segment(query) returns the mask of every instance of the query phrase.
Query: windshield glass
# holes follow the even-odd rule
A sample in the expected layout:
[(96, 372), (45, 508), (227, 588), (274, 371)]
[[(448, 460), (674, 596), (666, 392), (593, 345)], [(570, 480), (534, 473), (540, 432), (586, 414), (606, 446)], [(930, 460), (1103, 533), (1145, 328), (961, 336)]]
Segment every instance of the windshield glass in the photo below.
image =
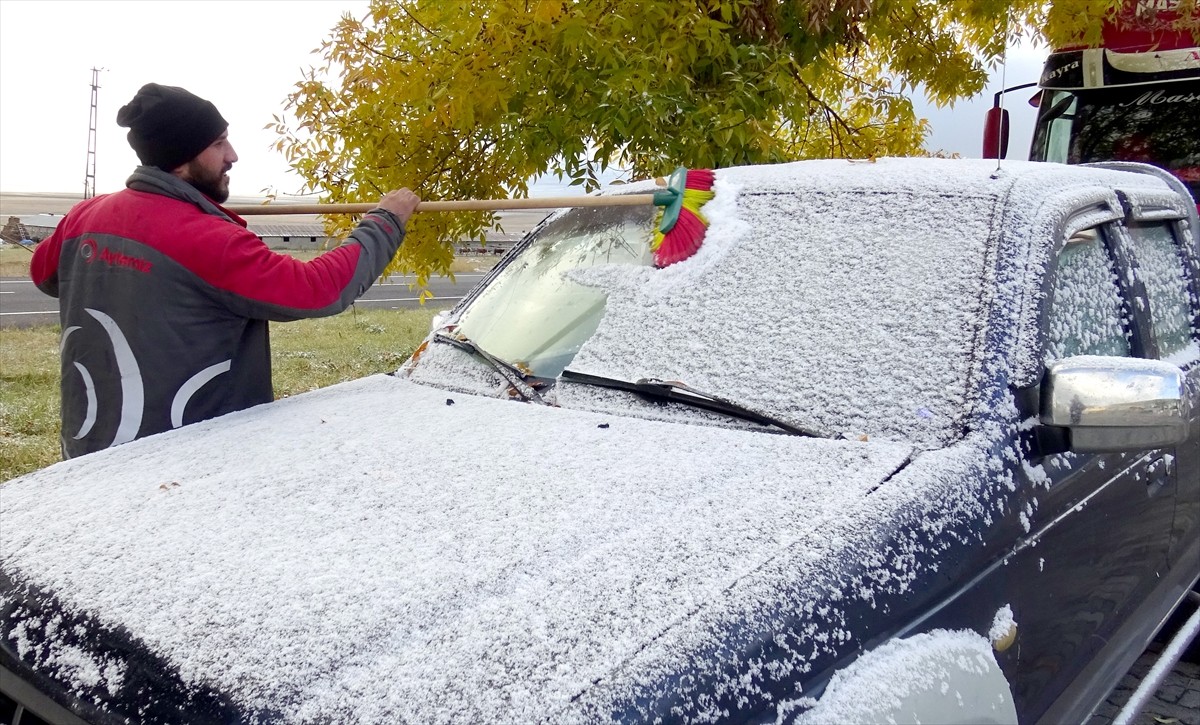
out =
[(1045, 90), (1041, 101), (1032, 159), (1073, 164), (1114, 160), (1150, 163), (1166, 169), (1184, 181), (1196, 198), (1200, 198), (1200, 80), (1183, 82), (1102, 88), (1079, 91)]
[(603, 264), (651, 265), (650, 244), (655, 207), (649, 205), (575, 209), (551, 220), (533, 235), (526, 246), (470, 304), (458, 320), (458, 331), (490, 354), (539, 377), (556, 377), (569, 363), (584, 342), (593, 334), (605, 310), (605, 292), (573, 282), (567, 272)]
[[(512, 380), (478, 351), (524, 371), (528, 385), (547, 392), (547, 401), (562, 408), (717, 425), (745, 425), (733, 407), (799, 430), (906, 441), (933, 448), (962, 436), (974, 411), (991, 300), (989, 269), (997, 215), (997, 190), (990, 165), (964, 166), (871, 163), (872, 169), (842, 161), (724, 170), (728, 188), (703, 208), (708, 223), (699, 252), (685, 263), (655, 270), (650, 251), (654, 206), (581, 208), (551, 218), (522, 242), (494, 273), (437, 330), (463, 344), (431, 344), (416, 352), (405, 370), (412, 381), (478, 394), (514, 398)], [(721, 403), (701, 409), (663, 402), (660, 387)]]

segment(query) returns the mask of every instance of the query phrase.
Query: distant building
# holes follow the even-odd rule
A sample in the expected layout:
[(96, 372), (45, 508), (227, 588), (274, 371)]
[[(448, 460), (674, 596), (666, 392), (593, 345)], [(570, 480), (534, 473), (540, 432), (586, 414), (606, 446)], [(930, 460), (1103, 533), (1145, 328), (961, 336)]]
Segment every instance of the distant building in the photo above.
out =
[(486, 243), (479, 240), (459, 240), (455, 245), (456, 255), (482, 255), (489, 254), (500, 255), (506, 252), (524, 237), (518, 234), (493, 233), (488, 236)]
[[(271, 249), (320, 251), (333, 248), (339, 241), (327, 235), (322, 224), (315, 222), (277, 223), (250, 221), (247, 228), (257, 236)], [(10, 216), (0, 232), (0, 240), (16, 244), (28, 241), (39, 242), (51, 235), (64, 215), (46, 214)], [(460, 240), (455, 243), (456, 253), (463, 255), (501, 255), (523, 238), (521, 234), (491, 233), (485, 243), (479, 240)]]
[(248, 228), (254, 233), (271, 249), (304, 250), (321, 250), (331, 248), (336, 245), (336, 240), (326, 235), (323, 225), (319, 223), (261, 223), (251, 221)]
[(39, 242), (52, 234), (63, 215), (39, 214), (33, 215), (9, 216), (0, 232), (0, 239), (9, 243)]

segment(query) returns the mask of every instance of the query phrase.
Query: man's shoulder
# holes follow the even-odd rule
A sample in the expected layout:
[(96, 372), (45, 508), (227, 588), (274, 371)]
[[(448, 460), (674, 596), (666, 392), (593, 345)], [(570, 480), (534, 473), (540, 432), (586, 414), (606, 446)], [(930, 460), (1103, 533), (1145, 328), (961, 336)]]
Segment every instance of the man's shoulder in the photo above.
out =
[(239, 232), (245, 232), (245, 228), (230, 219), (204, 210), (188, 200), (138, 189), (126, 189), (112, 195), (111, 208), (115, 211), (137, 211), (139, 216), (147, 222), (156, 221), (166, 221), (178, 229), (203, 230), (206, 234), (237, 236)]
[(145, 190), (128, 189), (96, 197), (76, 205), (60, 225), (64, 239), (97, 234), (109, 235), (152, 247), (190, 267), (195, 265), (194, 255), (202, 253), (206, 255), (221, 254), (224, 248), (258, 241), (257, 237), (243, 227), (223, 217), (208, 213), (187, 201)]
[(187, 204), (163, 195), (127, 188), (119, 191), (98, 195), (90, 199), (86, 199), (75, 204), (67, 214), (68, 219), (73, 218), (77, 219), (90, 215), (126, 212), (133, 209), (145, 212), (155, 209), (174, 211), (184, 211)]

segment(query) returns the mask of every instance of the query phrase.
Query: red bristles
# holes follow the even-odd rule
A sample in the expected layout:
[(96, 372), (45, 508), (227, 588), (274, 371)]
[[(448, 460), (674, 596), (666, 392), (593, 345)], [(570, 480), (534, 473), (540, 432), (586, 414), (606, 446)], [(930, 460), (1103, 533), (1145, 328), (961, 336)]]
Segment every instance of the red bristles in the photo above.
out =
[(713, 171), (709, 169), (698, 169), (696, 170), (687, 170), (686, 177), (685, 188), (702, 191), (707, 191), (711, 190), (715, 176)]
[(707, 220), (700, 213), (700, 208), (715, 195), (711, 190), (715, 176), (713, 170), (699, 169), (686, 171), (682, 203), (676, 222), (670, 230), (664, 233), (656, 231), (655, 240), (652, 246), (656, 266), (661, 268), (687, 259), (694, 255), (703, 242), (708, 224)]
[(661, 268), (689, 258), (698, 250), (702, 243), (707, 227), (698, 215), (687, 208), (683, 208), (680, 212), (678, 219), (672, 229), (663, 235), (662, 240), (655, 252), (655, 265)]

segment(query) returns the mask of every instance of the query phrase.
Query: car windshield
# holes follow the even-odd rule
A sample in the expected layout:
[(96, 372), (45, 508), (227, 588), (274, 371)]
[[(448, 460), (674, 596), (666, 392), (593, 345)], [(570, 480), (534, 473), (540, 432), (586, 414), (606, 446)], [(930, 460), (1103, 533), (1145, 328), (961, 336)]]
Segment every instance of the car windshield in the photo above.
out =
[[(448, 321), (443, 330), (540, 381), (555, 381), (555, 405), (645, 416), (675, 415), (679, 410), (647, 403), (639, 396), (563, 380), (563, 370), (629, 383), (647, 379), (676, 382), (797, 428), (835, 435), (887, 436), (934, 446), (961, 435), (973, 404), (973, 382), (987, 301), (984, 287), (995, 196), (956, 189), (956, 179), (934, 177), (939, 187), (935, 192), (836, 192), (759, 182), (758, 188), (718, 197), (703, 210), (710, 223), (699, 254), (686, 262), (655, 271), (650, 250), (655, 207), (579, 208), (552, 218), (523, 241), (498, 271)], [(418, 356), (412, 379), (469, 391), (508, 387), (477, 365), (464, 366), (448, 345), (437, 345)]]
[(653, 261), (649, 245), (655, 208), (651, 205), (577, 208), (550, 220), (529, 239), (519, 255), (510, 261), (467, 308), (458, 321), (458, 332), (491, 355), (512, 364), (535, 376), (553, 378), (560, 374), (597, 327), (605, 309), (606, 295), (602, 290), (578, 284), (570, 278), (570, 271), (605, 264), (648, 265)]
[[(677, 381), (800, 427), (835, 434), (885, 436), (936, 445), (960, 436), (973, 404), (972, 372), (979, 364), (981, 326), (987, 313), (986, 274), (994, 197), (964, 191), (912, 194), (902, 191), (829, 193), (821, 189), (773, 189), (760, 182), (759, 188), (741, 191), (735, 199), (720, 196), (704, 211), (711, 224), (698, 256), (655, 273), (639, 268), (582, 271), (579, 277), (609, 291), (604, 318), (570, 364), (570, 370), (627, 381), (649, 378)], [(556, 400), (564, 407), (602, 408), (611, 404), (579, 385), (559, 386)]]
[(1112, 160), (1151, 163), (1169, 171), (1186, 183), (1194, 196), (1200, 198), (1200, 81), (1188, 81), (1154, 86), (1124, 86), (1080, 91), (1046, 90), (1042, 99), (1033, 152), (1034, 159), (1074, 164)]

